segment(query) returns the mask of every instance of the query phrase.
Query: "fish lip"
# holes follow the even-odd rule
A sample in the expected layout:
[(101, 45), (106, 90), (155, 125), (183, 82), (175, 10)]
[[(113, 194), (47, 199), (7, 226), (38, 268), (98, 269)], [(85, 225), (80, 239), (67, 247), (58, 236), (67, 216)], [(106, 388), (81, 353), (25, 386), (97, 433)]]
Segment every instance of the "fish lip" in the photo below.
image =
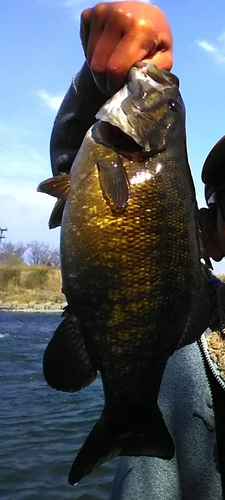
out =
[(158, 91), (162, 93), (168, 88), (175, 87), (179, 90), (179, 80), (177, 76), (169, 71), (157, 68), (154, 64), (148, 64), (144, 62), (138, 62), (129, 70), (128, 77), (128, 88), (131, 93), (135, 91), (132, 89), (132, 85), (134, 85), (141, 81), (147, 82), (150, 86), (154, 88)]

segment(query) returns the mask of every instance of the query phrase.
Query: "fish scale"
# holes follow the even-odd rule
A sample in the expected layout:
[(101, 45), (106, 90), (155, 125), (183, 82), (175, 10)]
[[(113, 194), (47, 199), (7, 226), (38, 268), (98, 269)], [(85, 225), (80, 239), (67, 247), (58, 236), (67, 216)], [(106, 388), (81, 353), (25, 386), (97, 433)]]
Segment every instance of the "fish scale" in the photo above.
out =
[[(164, 324), (166, 319), (166, 325), (173, 319), (176, 334), (180, 337), (179, 322), (175, 320), (171, 307), (176, 299), (170, 292), (168, 296), (168, 283), (176, 282), (178, 298), (184, 289), (186, 293), (180, 304), (175, 303), (179, 317), (181, 308), (183, 318), (188, 299), (187, 284), (190, 275), (189, 270), (193, 264), (194, 250), (185, 254), (190, 257), (186, 270), (182, 266), (182, 277), (178, 271), (174, 277), (174, 270), (185, 253), (185, 249), (190, 247), (188, 226), (182, 221), (188, 210), (178, 211), (173, 189), (173, 212), (171, 212), (170, 190), (171, 176), (170, 172), (165, 197), (165, 187), (158, 182), (146, 181), (145, 186), (141, 185), (132, 186), (129, 203), (124, 214), (118, 218), (113, 216), (101, 193), (96, 215), (92, 220), (79, 243), (81, 260), (77, 252), (73, 256), (73, 264), (79, 271), (79, 279), (76, 275), (76, 286), (86, 297), (90, 295), (96, 299), (99, 287), (104, 294), (104, 303), (95, 311), (91, 308), (89, 321), (89, 310), (84, 307), (84, 335), (88, 340), (94, 331), (93, 345), (87, 340), (90, 352), (102, 351), (102, 359), (98, 356), (98, 368), (102, 373), (106, 396), (107, 414), (114, 408), (128, 406), (130, 412), (130, 400), (135, 401), (140, 408), (138, 415), (143, 411), (140, 401), (148, 399), (157, 385), (152, 373), (156, 372), (155, 359), (160, 357), (162, 366), (157, 375), (160, 380), (166, 360), (162, 345), (162, 336), (165, 328)], [(82, 202), (71, 188), (71, 202), (66, 209), (65, 218), (73, 221), (73, 214), (76, 210), (76, 222), (78, 229), (84, 222), (83, 216), (79, 217), (79, 203), (92, 206), (95, 191), (96, 176), (93, 168), (93, 175), (88, 175), (88, 186), (78, 187), (75, 183), (74, 190), (80, 193)], [(69, 242), (69, 234), (63, 233), (63, 252), (71, 253)], [(87, 239), (89, 243), (88, 250), (92, 256), (92, 265), (97, 270), (93, 273), (90, 269), (89, 257), (86, 265)], [(170, 355), (178, 343), (175, 335), (174, 340), (170, 338)], [(177, 232), (170, 231), (183, 226), (181, 237), (177, 242)], [(69, 282), (69, 274), (63, 274), (64, 283)], [(70, 306), (78, 299), (74, 294)], [(145, 208), (152, 205), (151, 215)], [(171, 234), (169, 247), (166, 233)], [(167, 297), (163, 290), (163, 280), (167, 291)], [(148, 349), (150, 353), (143, 358), (143, 353)], [(169, 207), (165, 206), (165, 198), (169, 200)], [(164, 239), (164, 249), (158, 250)], [(76, 178), (79, 184), (79, 175), (76, 171)], [(102, 226), (98, 221), (101, 213)], [(113, 353), (111, 345), (117, 346)], [(120, 258), (126, 254), (126, 261)], [(142, 164), (134, 167), (142, 169)], [(87, 271), (91, 275), (86, 279)], [(123, 370), (129, 364), (129, 370)], [(129, 164), (127, 170), (129, 179)], [(113, 268), (113, 278), (111, 272)]]
[(51, 386), (61, 390), (77, 390), (91, 383), (99, 370), (103, 383), (105, 402), (102, 415), (87, 438), (70, 469), (69, 481), (72, 485), (105, 461), (119, 455), (143, 455), (169, 459), (174, 456), (173, 442), (157, 404), (161, 380), (168, 358), (181, 344), (194, 341), (208, 326), (212, 313), (212, 306), (208, 287), (207, 266), (201, 263), (201, 238), (195, 192), (187, 157), (185, 137), (185, 110), (178, 88), (178, 79), (170, 73), (149, 65), (143, 74), (141, 68), (132, 68), (125, 89), (106, 104), (97, 115), (99, 120), (87, 134), (73, 164), (70, 176), (63, 176), (45, 181), (39, 186), (40, 190), (66, 200), (62, 218), (61, 237), (61, 263), (63, 287), (68, 303), (65, 320), (56, 331), (44, 354), (44, 376)]

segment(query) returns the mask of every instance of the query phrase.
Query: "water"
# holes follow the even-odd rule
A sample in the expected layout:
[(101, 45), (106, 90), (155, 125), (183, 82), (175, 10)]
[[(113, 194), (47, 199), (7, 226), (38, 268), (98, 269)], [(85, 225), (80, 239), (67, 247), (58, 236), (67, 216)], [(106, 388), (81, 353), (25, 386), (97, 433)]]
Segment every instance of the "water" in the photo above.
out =
[(68, 472), (78, 450), (101, 413), (103, 399), (101, 383), (99, 378), (90, 386), (77, 393), (69, 394), (55, 391), (47, 386), (42, 374), (42, 358), (44, 350), (54, 331), (61, 320), (60, 315), (53, 314), (21, 313), (0, 312), (0, 498), (6, 500), (105, 500), (109, 499), (109, 493), (117, 459), (105, 464), (87, 476), (77, 485), (73, 487), (67, 483)]

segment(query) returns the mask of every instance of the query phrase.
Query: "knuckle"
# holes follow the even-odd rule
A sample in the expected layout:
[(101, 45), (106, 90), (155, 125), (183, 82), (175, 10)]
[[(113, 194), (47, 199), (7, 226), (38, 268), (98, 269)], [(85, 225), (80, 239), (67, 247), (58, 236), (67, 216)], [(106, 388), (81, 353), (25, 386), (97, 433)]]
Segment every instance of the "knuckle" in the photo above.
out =
[(104, 73), (105, 68), (100, 58), (95, 58), (95, 59), (91, 61), (90, 66), (91, 72), (99, 74)]
[(92, 9), (86, 9), (82, 11), (81, 16), (81, 22), (84, 23), (88, 22), (90, 17), (90, 10)]

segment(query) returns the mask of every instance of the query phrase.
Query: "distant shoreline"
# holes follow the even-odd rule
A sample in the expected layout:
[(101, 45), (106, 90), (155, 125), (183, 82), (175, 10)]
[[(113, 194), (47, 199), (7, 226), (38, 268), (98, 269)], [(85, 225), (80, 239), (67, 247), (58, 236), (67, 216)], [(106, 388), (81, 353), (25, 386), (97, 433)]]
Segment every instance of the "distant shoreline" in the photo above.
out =
[(7, 303), (0, 302), (0, 312), (11, 312), (40, 313), (62, 313), (64, 308), (67, 304), (65, 303), (55, 303), (51, 302), (41, 303), (33, 303), (23, 304), (15, 303), (11, 303), (5, 302)]

